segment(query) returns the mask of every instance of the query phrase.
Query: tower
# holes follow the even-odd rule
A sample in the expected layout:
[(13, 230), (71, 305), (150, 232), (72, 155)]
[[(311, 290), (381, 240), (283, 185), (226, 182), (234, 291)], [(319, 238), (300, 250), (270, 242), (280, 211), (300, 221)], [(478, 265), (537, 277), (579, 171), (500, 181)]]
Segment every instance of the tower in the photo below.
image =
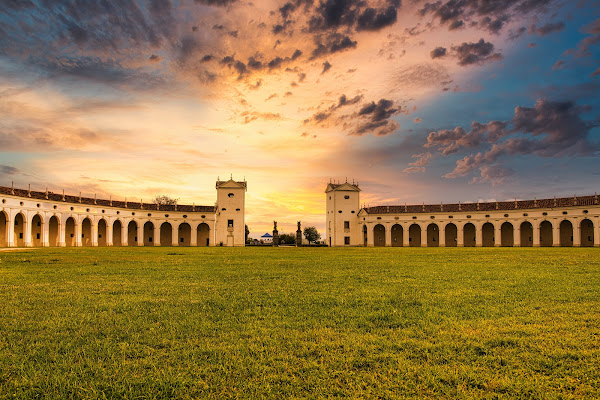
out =
[(361, 233), (358, 218), (360, 200), (359, 196), (360, 190), (357, 184), (345, 182), (341, 184), (331, 183), (327, 184), (326, 192), (326, 243), (330, 246), (357, 246), (362, 245)]
[(245, 246), (245, 193), (247, 189), (247, 185), (246, 181), (237, 182), (232, 179), (226, 181), (222, 181), (218, 180), (216, 183), (217, 195), (216, 211), (215, 232), (215, 245), (218, 246), (222, 245), (231, 247), (236, 246)]

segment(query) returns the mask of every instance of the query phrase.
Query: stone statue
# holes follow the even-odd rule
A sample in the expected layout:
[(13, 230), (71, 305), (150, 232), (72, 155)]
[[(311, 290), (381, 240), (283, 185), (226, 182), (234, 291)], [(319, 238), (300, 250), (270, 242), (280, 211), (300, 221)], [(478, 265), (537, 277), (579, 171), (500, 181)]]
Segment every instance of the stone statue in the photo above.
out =
[(273, 238), (273, 246), (279, 246), (280, 241), (278, 232), (277, 227), (277, 222), (275, 221), (274, 220)]
[(297, 224), (298, 227), (296, 233), (296, 247), (302, 246), (302, 234), (301, 225), (301, 221), (298, 221)]

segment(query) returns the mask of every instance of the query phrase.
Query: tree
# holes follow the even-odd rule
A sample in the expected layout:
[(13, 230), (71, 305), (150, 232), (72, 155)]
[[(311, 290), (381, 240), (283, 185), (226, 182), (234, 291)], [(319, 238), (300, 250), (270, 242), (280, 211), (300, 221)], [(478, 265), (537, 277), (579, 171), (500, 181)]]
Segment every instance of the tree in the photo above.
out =
[(309, 227), (305, 227), (303, 231), (305, 237), (308, 241), (310, 245), (311, 242), (317, 242), (321, 237), (320, 233), (318, 233), (317, 229), (313, 226)]
[(245, 242), (248, 243), (249, 239), (249, 235), (250, 231), (248, 226), (246, 223), (245, 228)]
[(280, 243), (283, 244), (295, 244), (296, 238), (295, 239), (295, 234), (281, 234), (280, 237)]
[(166, 195), (158, 195), (151, 201), (155, 204), (164, 205), (175, 205), (178, 203), (179, 199), (175, 199), (170, 197)]

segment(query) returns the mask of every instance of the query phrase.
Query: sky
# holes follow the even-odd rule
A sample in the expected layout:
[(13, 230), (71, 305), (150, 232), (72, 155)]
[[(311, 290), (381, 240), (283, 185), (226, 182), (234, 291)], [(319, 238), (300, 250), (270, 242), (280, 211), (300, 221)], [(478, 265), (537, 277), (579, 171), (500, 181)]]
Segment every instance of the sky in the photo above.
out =
[(0, 0), (0, 185), (46, 190), (91, 196), (150, 200), (164, 194), (188, 204), (214, 205), (216, 179), (247, 180), (246, 221), (254, 237), (272, 230), (272, 220), (277, 220), (280, 233), (296, 231), (296, 220), (323, 230), (325, 223), (325, 187), (329, 181), (358, 181), (364, 205), (440, 203), (523, 199), (593, 194), (600, 189), (600, 0), (452, 0), (448, 1), (424, 0), (129, 0)]

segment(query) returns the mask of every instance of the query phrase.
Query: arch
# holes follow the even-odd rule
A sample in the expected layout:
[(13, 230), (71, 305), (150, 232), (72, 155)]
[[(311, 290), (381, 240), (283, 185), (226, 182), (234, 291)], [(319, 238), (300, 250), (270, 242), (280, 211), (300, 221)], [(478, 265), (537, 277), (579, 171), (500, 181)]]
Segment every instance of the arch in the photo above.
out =
[(160, 229), (160, 245), (163, 246), (170, 246), (174, 245), (172, 242), (172, 235), (173, 231), (171, 223), (165, 222), (161, 224)]
[(205, 223), (202, 223), (197, 226), (196, 232), (197, 238), (197, 246), (203, 247), (211, 245), (210, 244), (210, 229), (209, 225)]
[(472, 223), (466, 223), (463, 228), (463, 243), (464, 247), (475, 247), (476, 245), (476, 229), (474, 224)]
[(540, 241), (540, 246), (544, 247), (548, 247), (553, 245), (553, 231), (552, 233), (553, 227), (550, 221), (544, 221), (542, 222), (541, 222), (539, 227)]
[(155, 245), (154, 230), (154, 225), (152, 222), (148, 221), (143, 225), (143, 242), (144, 246), (151, 246)]
[(399, 224), (394, 224), (391, 228), (391, 238), (392, 244), (391, 242), (392, 247), (399, 247), (403, 246), (403, 227)]
[(594, 246), (594, 226), (592, 221), (588, 219), (585, 219), (580, 222), (580, 235), (581, 239), (580, 246), (585, 247), (590, 247)]
[(485, 247), (490, 247), (494, 246), (495, 242), (494, 233), (494, 225), (491, 223), (488, 222), (484, 223), (481, 229), (482, 229), (482, 246)]
[(363, 225), (363, 243), (364, 247), (367, 247), (368, 245), (368, 230), (366, 225)]
[(98, 232), (98, 246), (107, 246), (107, 224), (106, 222), (103, 218), (98, 221), (98, 228), (97, 226)]
[(520, 246), (523, 247), (532, 247), (533, 245), (533, 225), (528, 221), (526, 221), (521, 223), (520, 228)]
[(513, 225), (509, 222), (504, 222), (501, 226), (501, 234), (500, 243), (502, 247), (513, 247), (514, 245), (514, 230)]
[(427, 228), (427, 247), (439, 247), (439, 229), (436, 223), (430, 223)]
[(87, 217), (82, 221), (81, 232), (82, 232), (81, 241), (81, 245), (84, 246), (92, 246), (92, 224), (91, 220)]
[(179, 242), (178, 245), (187, 247), (191, 245), (191, 226), (187, 223), (181, 223), (178, 227), (178, 238)]
[(48, 225), (49, 223), (49, 230), (48, 228), (49, 238), (49, 243), (48, 243), (50, 247), (58, 247), (59, 245), (59, 227), (60, 225), (58, 217), (54, 214), (49, 220)]
[(22, 213), (18, 213), (14, 219), (14, 243), (16, 247), (23, 247), (25, 243), (24, 232), (24, 228), (25, 218)]
[(113, 246), (120, 246), (122, 245), (123, 231), (122, 222), (119, 220), (114, 221), (112, 228), (113, 230)]
[(75, 220), (73, 217), (69, 217), (66, 222), (65, 225), (65, 245), (68, 247), (72, 247), (76, 245), (75, 234)]
[(568, 220), (564, 220), (559, 224), (560, 236), (560, 246), (565, 247), (573, 247), (573, 224)]
[(127, 240), (128, 246), (136, 246), (138, 241), (138, 226), (137, 222), (132, 220), (128, 223), (127, 232)]
[(445, 246), (448, 247), (457, 247), (457, 243), (458, 233), (457, 227), (454, 223), (450, 223), (445, 226)]
[(32, 218), (31, 241), (32, 245), (36, 247), (42, 247), (42, 233), (43, 223), (42, 218), (38, 213)]
[(382, 247), (386, 245), (385, 240), (385, 227), (381, 224), (377, 224), (374, 228), (374, 246), (378, 247)]
[(8, 218), (7, 214), (3, 211), (0, 211), (0, 247), (7, 247), (8, 245)]
[(420, 225), (416, 224), (412, 224), (409, 228), (409, 243), (410, 247), (420, 247), (421, 245), (421, 229)]

